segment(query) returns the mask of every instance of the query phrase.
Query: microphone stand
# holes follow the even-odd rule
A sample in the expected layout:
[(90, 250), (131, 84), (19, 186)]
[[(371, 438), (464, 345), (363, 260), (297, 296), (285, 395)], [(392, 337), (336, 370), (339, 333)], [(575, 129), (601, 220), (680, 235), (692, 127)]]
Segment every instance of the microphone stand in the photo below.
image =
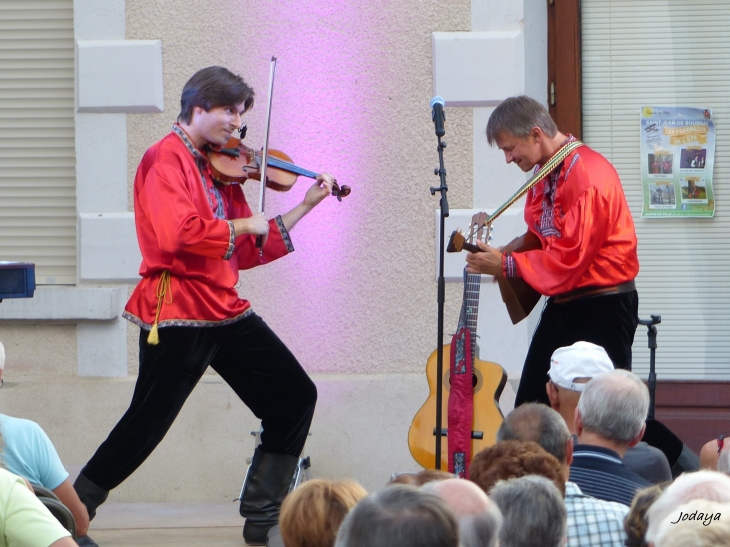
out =
[(445, 218), (449, 216), (449, 208), (447, 196), (446, 172), (444, 167), (443, 150), (446, 146), (446, 142), (442, 142), (441, 137), (437, 131), (439, 163), (439, 167), (434, 170), (434, 175), (440, 176), (440, 187), (430, 187), (431, 196), (440, 191), (440, 235), (439, 258), (438, 293), (437, 297), (438, 307), (437, 348), (436, 399), (436, 419), (434, 432), (435, 438), (435, 467), (437, 471), (441, 469), (442, 412), (443, 355), (444, 308), (445, 298), (444, 256), (445, 230)]
[(648, 378), (648, 388), (650, 396), (650, 403), (647, 419), (654, 419), (655, 411), (656, 374), (655, 369), (655, 356), (657, 345), (657, 329), (655, 325), (661, 323), (661, 316), (655, 315), (651, 315), (649, 320), (643, 320), (639, 318), (638, 323), (640, 325), (647, 326), (648, 330), (647, 334), (648, 338), (648, 347), (650, 350), (650, 366)]

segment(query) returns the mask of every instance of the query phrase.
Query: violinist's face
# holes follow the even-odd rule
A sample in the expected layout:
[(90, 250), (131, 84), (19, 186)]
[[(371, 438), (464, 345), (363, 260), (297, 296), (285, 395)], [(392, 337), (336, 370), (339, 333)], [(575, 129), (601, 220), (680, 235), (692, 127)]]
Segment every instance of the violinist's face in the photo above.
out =
[(540, 162), (542, 154), (540, 144), (542, 133), (538, 130), (539, 134), (535, 134), (535, 127), (532, 133), (526, 137), (518, 137), (509, 133), (503, 132), (498, 135), (495, 140), (498, 146), (505, 154), (505, 159), (507, 163), (515, 163), (519, 168), (525, 172), (529, 172)]
[(209, 111), (205, 111), (202, 107), (195, 107), (190, 125), (195, 131), (198, 142), (194, 143), (201, 147), (207, 143), (219, 145), (224, 145), (229, 139), (234, 131), (240, 128), (242, 123), (241, 118), (245, 110), (243, 102), (238, 105), (213, 107)]

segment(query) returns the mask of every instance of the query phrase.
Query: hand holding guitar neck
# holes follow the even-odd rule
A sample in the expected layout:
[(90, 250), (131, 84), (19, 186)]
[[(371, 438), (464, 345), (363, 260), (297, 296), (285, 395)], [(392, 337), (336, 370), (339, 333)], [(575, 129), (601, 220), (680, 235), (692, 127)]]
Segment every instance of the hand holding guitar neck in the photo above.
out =
[[(490, 271), (474, 270), (483, 273), (494, 275), (499, 285), (501, 295), (513, 324), (516, 324), (529, 315), (531, 311), (540, 299), (541, 295), (531, 287), (521, 278), (502, 278), (501, 258), (502, 254), (509, 254), (541, 249), (541, 242), (536, 235), (529, 231), (514, 239), (504, 247), (486, 252), (492, 252), (499, 257), (499, 271), (495, 274)], [(484, 252), (481, 248), (468, 242), (462, 232), (458, 230), (452, 233), (447, 248), (447, 252), (458, 252), (465, 250), (475, 254)], [(491, 230), (491, 220), (488, 224)], [(476, 259), (475, 262), (482, 262)]]

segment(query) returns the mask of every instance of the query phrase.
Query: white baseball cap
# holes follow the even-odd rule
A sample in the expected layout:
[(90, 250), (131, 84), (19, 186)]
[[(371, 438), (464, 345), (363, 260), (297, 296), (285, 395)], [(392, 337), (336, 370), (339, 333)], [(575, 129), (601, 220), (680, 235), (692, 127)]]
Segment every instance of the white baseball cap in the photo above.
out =
[(586, 383), (575, 382), (576, 379), (591, 378), (601, 373), (613, 371), (614, 367), (607, 353), (603, 347), (584, 341), (580, 341), (570, 346), (558, 348), (551, 357), (551, 366), (548, 373), (552, 382), (565, 389), (582, 392)]

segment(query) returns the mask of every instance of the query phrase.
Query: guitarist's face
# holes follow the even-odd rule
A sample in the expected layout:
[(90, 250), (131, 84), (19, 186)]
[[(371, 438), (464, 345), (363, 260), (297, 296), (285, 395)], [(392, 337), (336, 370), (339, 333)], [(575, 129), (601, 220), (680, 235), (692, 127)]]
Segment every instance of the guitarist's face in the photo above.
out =
[(500, 133), (495, 139), (499, 149), (503, 151), (505, 155), (505, 159), (507, 163), (514, 163), (525, 172), (531, 171), (540, 161), (542, 154), (540, 143), (541, 134), (535, 136), (534, 132), (526, 137), (518, 137), (506, 132)]

